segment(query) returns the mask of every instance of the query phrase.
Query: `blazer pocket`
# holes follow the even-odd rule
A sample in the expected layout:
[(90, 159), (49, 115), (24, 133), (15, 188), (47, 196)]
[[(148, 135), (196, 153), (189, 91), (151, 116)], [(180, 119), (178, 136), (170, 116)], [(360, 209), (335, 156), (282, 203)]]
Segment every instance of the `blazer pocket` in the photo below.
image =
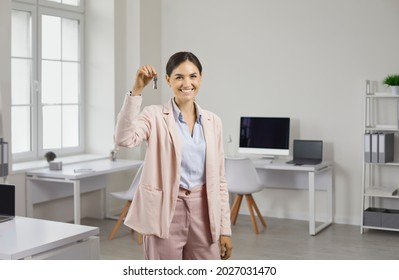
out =
[(153, 185), (142, 184), (140, 187), (144, 190), (150, 192), (161, 192), (162, 194), (162, 189), (161, 187), (151, 186)]
[(151, 186), (143, 186), (141, 193), (142, 198), (141, 201), (141, 207), (145, 214), (146, 212), (146, 217), (147, 219), (151, 218), (146, 222), (150, 223), (154, 223), (155, 221), (155, 225), (159, 225), (161, 217), (160, 216), (161, 211), (156, 211), (162, 209), (162, 204), (163, 192), (150, 187)]

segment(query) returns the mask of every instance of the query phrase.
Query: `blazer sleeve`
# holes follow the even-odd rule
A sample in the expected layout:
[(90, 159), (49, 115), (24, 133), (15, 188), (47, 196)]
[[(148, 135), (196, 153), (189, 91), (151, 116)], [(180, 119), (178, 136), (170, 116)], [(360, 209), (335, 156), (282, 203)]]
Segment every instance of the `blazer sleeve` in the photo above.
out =
[(148, 139), (151, 127), (151, 115), (149, 111), (145, 109), (141, 113), (142, 97), (140, 96), (126, 96), (120, 112), (118, 113), (117, 120), (115, 128), (114, 137), (115, 144), (119, 146), (131, 148), (140, 144)]
[(219, 170), (220, 186), (221, 210), (220, 208), (221, 214), (221, 223), (220, 234), (222, 235), (231, 236), (232, 233), (231, 228), (230, 215), (229, 194), (225, 174), (225, 158), (223, 142), (223, 133), (222, 122), (218, 117), (218, 126), (219, 134), (218, 145), (219, 157), (218, 155), (219, 161)]

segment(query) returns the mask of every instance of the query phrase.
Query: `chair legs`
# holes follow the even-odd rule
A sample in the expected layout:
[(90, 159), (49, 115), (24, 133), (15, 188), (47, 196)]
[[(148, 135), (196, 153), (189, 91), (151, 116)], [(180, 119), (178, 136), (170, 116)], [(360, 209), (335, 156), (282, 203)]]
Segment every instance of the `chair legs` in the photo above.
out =
[(236, 194), (233, 204), (231, 208), (231, 212), (230, 217), (233, 225), (235, 225), (237, 218), (238, 214), (241, 204), (243, 197), (244, 196), (240, 194)]
[[(110, 240), (112, 240), (114, 236), (121, 224), (121, 223), (126, 216), (127, 213), (131, 204), (131, 201), (127, 201), (115, 225), (108, 238)], [(137, 232), (137, 242), (140, 246), (142, 243), (142, 234)]]
[(248, 194), (244, 195), (240, 194), (236, 194), (231, 210), (231, 219), (233, 226), (236, 222), (237, 218), (240, 207), (243, 197), (244, 196), (245, 196), (247, 204), (250, 214), (254, 232), (258, 235), (259, 232), (256, 220), (254, 213), (254, 209), (255, 210), (258, 217), (264, 227), (268, 227), (260, 212), (252, 195), (253, 194)]
[(140, 246), (141, 245), (143, 244), (143, 237), (141, 233), (137, 232), (137, 242)]

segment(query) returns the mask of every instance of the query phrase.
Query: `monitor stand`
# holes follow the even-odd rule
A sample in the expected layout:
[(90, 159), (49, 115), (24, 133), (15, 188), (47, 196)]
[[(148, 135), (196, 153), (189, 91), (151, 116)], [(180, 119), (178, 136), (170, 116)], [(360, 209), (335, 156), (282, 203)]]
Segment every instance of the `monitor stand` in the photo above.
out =
[(271, 163), (278, 158), (276, 157), (278, 156), (262, 156), (260, 160), (265, 163)]

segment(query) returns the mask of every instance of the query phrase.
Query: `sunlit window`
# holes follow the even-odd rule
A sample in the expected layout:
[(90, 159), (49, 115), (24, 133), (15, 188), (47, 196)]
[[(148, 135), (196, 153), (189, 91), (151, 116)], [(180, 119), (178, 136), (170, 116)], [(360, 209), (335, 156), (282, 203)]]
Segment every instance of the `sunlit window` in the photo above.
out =
[(28, 153), (32, 151), (32, 133), (31, 129), (32, 121), (32, 101), (31, 97), (32, 93), (32, 51), (32, 12), (12, 10), (12, 56), (11, 60), (12, 74), (12, 80), (11, 84), (12, 94), (12, 137), (13, 141), (12, 150), (13, 153)]
[[(18, 3), (13, 3), (12, 18), (12, 55), (11, 59), (12, 69), (12, 150), (15, 161), (21, 160), (39, 158), (48, 150), (56, 151), (58, 154), (79, 152), (83, 150), (82, 127), (82, 75), (82, 26), (83, 16), (82, 12), (72, 12), (68, 9), (62, 9), (63, 5), (70, 5), (79, 6), (83, 0), (49, 0), (40, 2), (36, 5), (29, 5)], [(55, 2), (61, 5), (46, 7), (42, 3)]]
[(80, 0), (48, 0), (46, 1), (53, 2), (64, 4), (75, 6), (79, 6), (80, 2)]
[(56, 16), (42, 15), (42, 45), (41, 78), (42, 82), (41, 99), (43, 123), (43, 149), (57, 149), (71, 147), (77, 147), (79, 143), (79, 91), (80, 85), (79, 81), (80, 69), (78, 40), (79, 36), (79, 21)]

